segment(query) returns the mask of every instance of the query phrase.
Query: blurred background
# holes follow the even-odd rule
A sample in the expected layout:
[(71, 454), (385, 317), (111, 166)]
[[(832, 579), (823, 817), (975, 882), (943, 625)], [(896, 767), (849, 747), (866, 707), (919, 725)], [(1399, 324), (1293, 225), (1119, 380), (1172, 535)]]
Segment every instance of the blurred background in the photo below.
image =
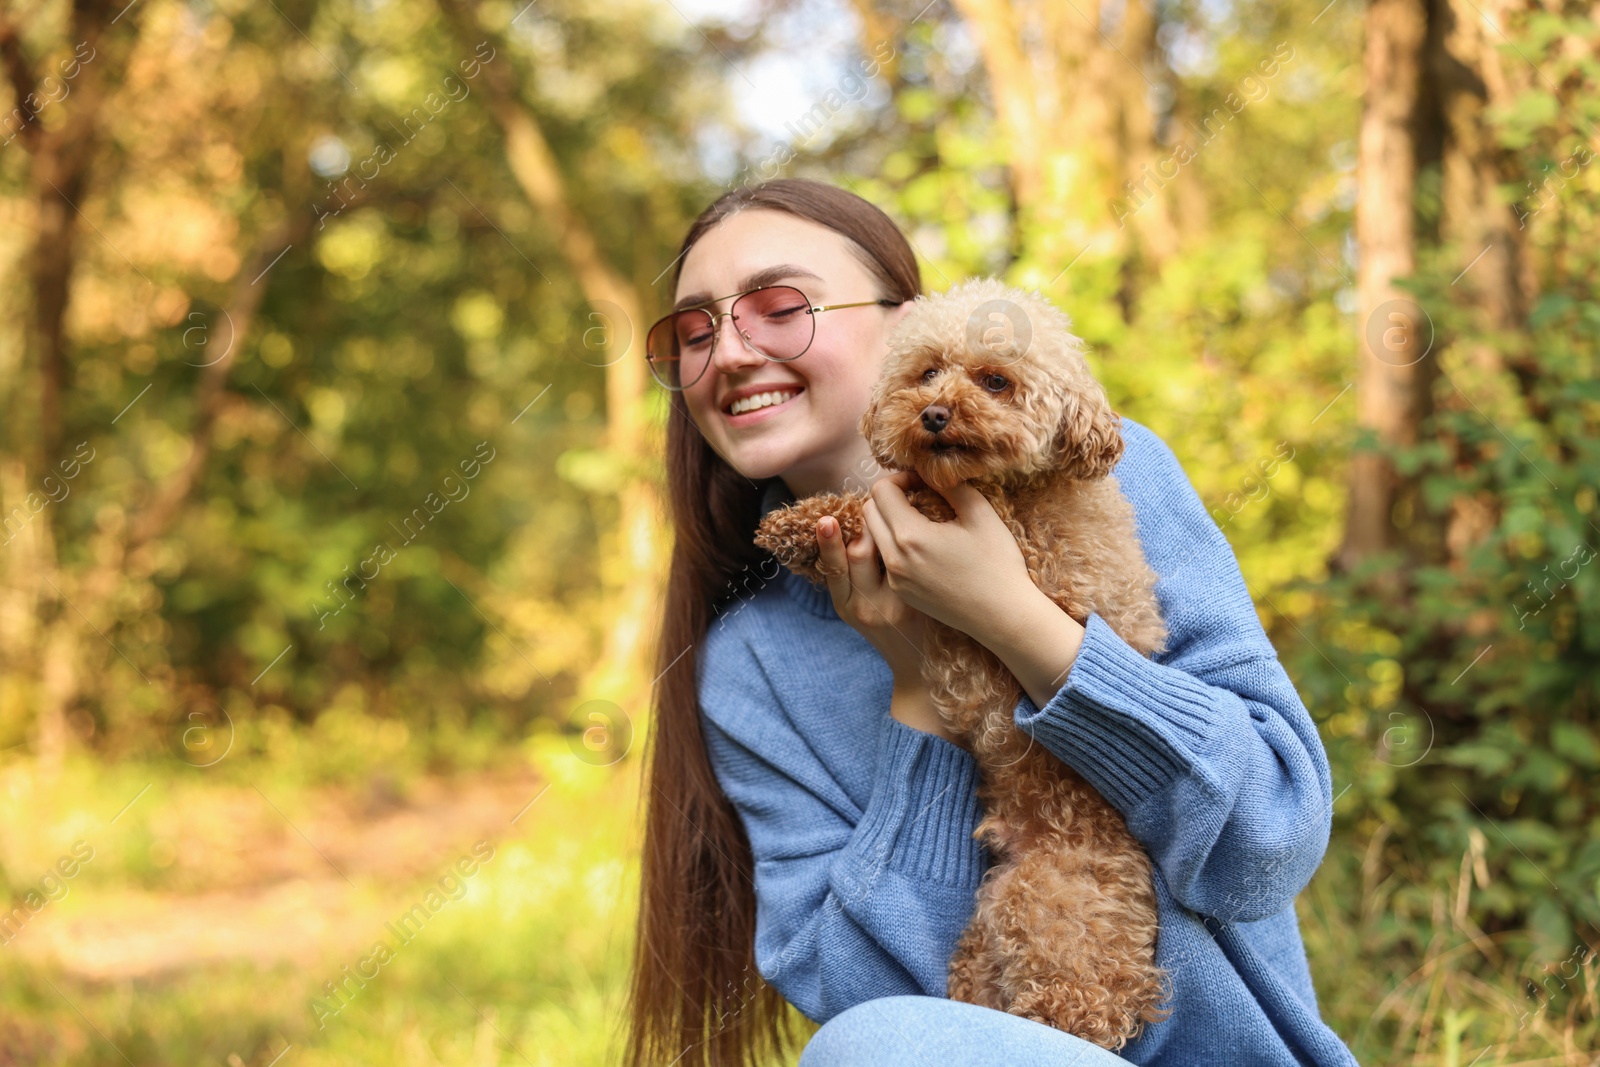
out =
[(782, 174), (831, 180), (881, 205), (913, 239), (930, 291), (982, 273), (1041, 290), (1071, 314), (1116, 407), (1166, 438), (1237, 555), (1268, 631), (1320, 729), (1334, 769), (1334, 832), (1322, 870), (1297, 903), (1324, 1016), (1366, 1064), (1594, 1064), (1600, 1011), (1600, 741), (1596, 729), (1600, 301), (1596, 298), (1600, 33), (1591, 4), (1546, 0), (912, 0), (908, 3), (500, 0), (3, 0), (0, 15), (0, 890), (0, 1063), (595, 1064), (615, 1062), (636, 895), (637, 801), (667, 529), (661, 506), (663, 400), (642, 359), (642, 329), (671, 305), (667, 274), (688, 221), (721, 192)]

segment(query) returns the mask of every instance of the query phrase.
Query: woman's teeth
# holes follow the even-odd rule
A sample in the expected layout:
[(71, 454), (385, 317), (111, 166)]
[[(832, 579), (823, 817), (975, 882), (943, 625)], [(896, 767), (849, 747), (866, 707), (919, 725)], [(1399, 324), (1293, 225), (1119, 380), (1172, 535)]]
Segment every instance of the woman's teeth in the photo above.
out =
[(801, 390), (796, 389), (785, 389), (762, 393), (740, 399), (731, 405), (729, 413), (735, 415), (745, 413), (783, 402), (798, 394)]

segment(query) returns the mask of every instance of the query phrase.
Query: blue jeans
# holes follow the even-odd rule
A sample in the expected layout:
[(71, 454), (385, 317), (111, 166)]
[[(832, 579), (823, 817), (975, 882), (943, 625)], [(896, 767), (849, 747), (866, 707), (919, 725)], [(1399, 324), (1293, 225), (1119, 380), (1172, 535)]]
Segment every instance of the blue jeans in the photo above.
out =
[(976, 1067), (999, 1064), (1009, 1067), (1116, 1067), (1127, 1062), (1112, 1053), (1062, 1031), (997, 1010), (943, 998), (903, 995), (870, 1000), (848, 1009), (825, 1023), (803, 1049), (798, 1067)]

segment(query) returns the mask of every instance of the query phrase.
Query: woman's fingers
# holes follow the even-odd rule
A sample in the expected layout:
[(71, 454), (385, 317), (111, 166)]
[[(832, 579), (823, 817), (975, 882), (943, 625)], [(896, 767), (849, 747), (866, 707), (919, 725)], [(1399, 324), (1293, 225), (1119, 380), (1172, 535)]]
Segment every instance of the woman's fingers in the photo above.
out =
[(869, 598), (879, 583), (878, 550), (871, 532), (863, 522), (860, 537), (846, 546), (845, 551), (849, 566), (849, 575), (853, 594), (862, 595)]
[(892, 533), (882, 512), (874, 499), (868, 499), (863, 508), (864, 531), (874, 538), (874, 542), (878, 547), (878, 553), (883, 559), (886, 566), (896, 551), (897, 547), (892, 538)]
[[(869, 605), (875, 603), (875, 594), (882, 583), (878, 560), (878, 550), (870, 532), (863, 527), (861, 535), (847, 545), (843, 543), (836, 517), (828, 516), (818, 520), (819, 554), (824, 575), (837, 612), (846, 618), (847, 605), (859, 596)], [(831, 528), (831, 536), (824, 536), (824, 531)], [(860, 609), (848, 609), (856, 613)]]
[[(899, 526), (902, 531), (909, 530), (909, 523), (929, 522), (906, 498), (906, 487), (892, 478), (883, 478), (872, 486), (872, 496), (867, 503), (868, 509), (874, 509), (889, 522), (881, 528), (873, 528), (880, 545), (890, 544), (890, 526)], [(917, 478), (917, 472), (912, 469), (911, 476)]]
[(897, 486), (903, 491), (908, 491), (912, 489), (926, 487), (926, 483), (915, 469), (896, 471), (886, 476), (885, 480)]
[(819, 544), (820, 567), (837, 608), (841, 608), (849, 598), (851, 581), (846, 550), (841, 534), (841, 528), (836, 517), (826, 516), (818, 521), (817, 535)]
[(969, 482), (958, 482), (944, 490), (939, 490), (939, 496), (947, 500), (954, 511), (958, 522), (975, 514), (981, 518), (985, 508), (994, 513), (994, 505)]

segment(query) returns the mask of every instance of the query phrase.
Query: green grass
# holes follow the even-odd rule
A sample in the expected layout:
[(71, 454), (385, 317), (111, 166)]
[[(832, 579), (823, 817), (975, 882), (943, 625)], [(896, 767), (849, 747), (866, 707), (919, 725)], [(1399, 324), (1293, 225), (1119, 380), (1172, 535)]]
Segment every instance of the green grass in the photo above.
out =
[[(178, 1063), (267, 1064), (292, 1043), (285, 1067), (327, 1064), (603, 1064), (616, 1062), (616, 1027), (626, 972), (637, 871), (626, 844), (633, 816), (631, 774), (584, 767), (584, 775), (553, 783), (494, 845), (495, 853), (407, 944), (398, 942), (384, 927), (425, 894), (434, 878), (399, 887), (361, 884), (351, 894), (364, 906), (372, 941), (386, 936), (394, 955), (329, 1018), (311, 1004), (367, 952), (329, 949), (311, 966), (211, 965), (130, 980), (94, 981), (20, 957), (9, 947), (0, 958), (0, 1062), (99, 1065)], [(31, 784), (14, 766), (11, 793), (0, 804), (7, 824), (25, 831), (0, 856), (15, 882), (63, 851), (75, 834), (102, 842), (57, 907), (63, 916), (115, 906), (124, 890), (150, 891), (182, 878), (150, 865), (148, 839), (176, 811), (204, 812), (207, 791), (229, 795), (238, 785), (221, 776), (205, 778), (157, 765), (95, 769), (77, 764), (51, 785)], [(268, 777), (264, 789), (290, 814), (314, 803), (315, 796)], [(142, 787), (152, 781), (152, 789), (112, 827), (102, 823)], [(22, 800), (44, 818), (18, 820)], [(439, 856), (440, 872), (457, 856)]]
[(1587, 947), (1557, 948), (1526, 928), (1485, 933), (1473, 895), (1483, 888), (1468, 861), (1450, 883), (1430, 883), (1421, 871), (1404, 865), (1388, 868), (1377, 861), (1389, 833), (1380, 830), (1376, 840), (1335, 836), (1321, 869), (1296, 904), (1323, 1016), (1364, 1064), (1439, 1067), (1591, 1067), (1600, 1062), (1600, 964)]
[[(320, 1025), (313, 1001), (369, 950), (349, 947), (385, 936), (385, 925), (424, 895), (438, 873), (395, 885), (358, 877), (348, 896), (358, 917), (306, 965), (210, 964), (129, 979), (97, 981), (6, 948), (0, 951), (0, 1062), (85, 1065), (272, 1064), (295, 1067), (357, 1063), (597, 1065), (616, 1063), (636, 892), (636, 767), (592, 768), (538, 745), (513, 757), (532, 760), (550, 786), (494, 842), (494, 855), (422, 929)], [(1520, 933), (1484, 935), (1472, 925), (1472, 872), (1454, 885), (1427, 886), (1411, 874), (1377, 869), (1365, 842), (1337, 839), (1298, 907), (1324, 1016), (1365, 1064), (1492, 1067), (1594, 1064), (1600, 965), (1556, 967), (1561, 961)], [(202, 773), (171, 763), (69, 764), (58, 779), (44, 783), (25, 762), (0, 767), (0, 815), (8, 829), (0, 862), (17, 893), (81, 837), (97, 849), (53, 908), (61, 921), (106, 913), (154, 893), (181, 907), (188, 894), (241, 884), (238, 859), (206, 866), (207, 849), (221, 850), (231, 838), (282, 833), (248, 791), (259, 787), (292, 821), (311, 817), (332, 798), (358, 796), (371, 767), (342, 782), (273, 771), (271, 763), (242, 761)], [(463, 849), (431, 858), (431, 871), (443, 871)], [(404, 778), (387, 786), (404, 794), (415, 782)], [(150, 785), (113, 824), (108, 820)]]

